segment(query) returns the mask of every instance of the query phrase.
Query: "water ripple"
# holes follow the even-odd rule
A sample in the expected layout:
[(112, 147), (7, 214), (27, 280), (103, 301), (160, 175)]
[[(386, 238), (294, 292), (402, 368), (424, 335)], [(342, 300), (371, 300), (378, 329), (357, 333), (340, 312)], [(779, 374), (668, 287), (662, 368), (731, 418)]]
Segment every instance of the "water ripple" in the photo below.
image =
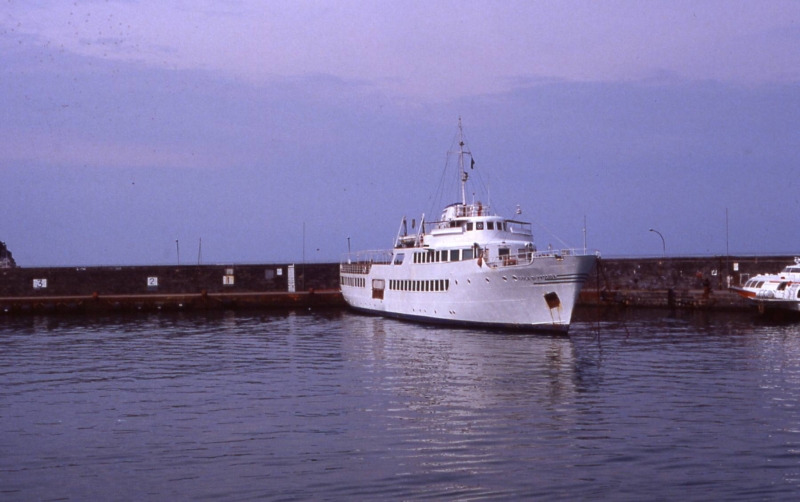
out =
[(467, 500), (507, 499), (704, 500), (797, 499), (800, 474), (800, 330), (797, 325), (760, 323), (745, 315), (639, 312), (601, 315), (585, 310), (568, 337), (429, 327), (343, 313), (304, 313), (144, 314), (130, 317), (0, 318), (0, 495), (5, 500), (59, 499), (156, 500), (440, 499)]

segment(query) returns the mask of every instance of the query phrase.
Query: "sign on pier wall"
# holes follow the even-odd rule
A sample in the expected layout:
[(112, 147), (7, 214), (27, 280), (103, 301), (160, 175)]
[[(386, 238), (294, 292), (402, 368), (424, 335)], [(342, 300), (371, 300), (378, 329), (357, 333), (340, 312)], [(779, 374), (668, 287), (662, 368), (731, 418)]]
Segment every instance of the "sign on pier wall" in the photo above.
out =
[(296, 291), (295, 280), (295, 265), (288, 265), (287, 277), (288, 287), (288, 292), (294, 293)]

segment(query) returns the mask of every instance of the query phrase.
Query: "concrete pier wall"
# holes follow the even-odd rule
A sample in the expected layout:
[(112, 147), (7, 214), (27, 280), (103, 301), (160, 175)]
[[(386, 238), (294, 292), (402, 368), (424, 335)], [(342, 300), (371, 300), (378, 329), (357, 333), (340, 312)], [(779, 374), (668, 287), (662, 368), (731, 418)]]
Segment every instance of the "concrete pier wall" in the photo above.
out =
[[(311, 306), (340, 308), (346, 306), (339, 291), (339, 269), (336, 263), (309, 264), (247, 264), (221, 265), (19, 268), (0, 269), (0, 313), (21, 313), (125, 310), (301, 307)], [(699, 308), (714, 310), (742, 310), (754, 308), (727, 287), (739, 285), (759, 273), (775, 273), (794, 261), (792, 256), (717, 256), (711, 257), (637, 258), (601, 258), (581, 293), (581, 304), (605, 306)]]
[(274, 264), (260, 265), (243, 265), (81, 267), (37, 268), (13, 268), (0, 270), (0, 313), (25, 313), (71, 311), (138, 310), (158, 309), (225, 308), (240, 306), (259, 307), (314, 306), (338, 306), (343, 304), (338, 288), (338, 264)]
[[(200, 293), (203, 289), (210, 293), (287, 292), (291, 264), (248, 264), (243, 265), (153, 266), (26, 268), (0, 269), (0, 297), (19, 296), (89, 295), (96, 293), (101, 294), (151, 294)], [(338, 289), (338, 264), (294, 264), (295, 291)]]

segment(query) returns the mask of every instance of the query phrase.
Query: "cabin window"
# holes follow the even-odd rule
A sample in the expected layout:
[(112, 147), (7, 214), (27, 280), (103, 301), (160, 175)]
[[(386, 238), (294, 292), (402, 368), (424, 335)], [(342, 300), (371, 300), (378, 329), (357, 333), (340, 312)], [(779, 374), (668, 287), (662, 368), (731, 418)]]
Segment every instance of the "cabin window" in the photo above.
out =
[(434, 260), (434, 251), (432, 250), (428, 250), (427, 256), (428, 258), (428, 263), (432, 263)]
[(483, 230), (484, 228), (484, 222), (476, 222), (476, 230)]
[(490, 222), (492, 221), (488, 222), (487, 223), (487, 230), (494, 230), (494, 222)]
[(777, 289), (778, 291), (782, 291), (786, 289), (788, 283), (786, 282), (781, 282), (778, 287)]
[(372, 284), (372, 299), (384, 299), (385, 280), (381, 279), (373, 279)]
[(441, 261), (443, 262), (447, 262), (448, 260), (448, 252), (447, 250), (443, 250), (442, 252), (441, 250)]
[(466, 227), (467, 231), (473, 231), (473, 222), (468, 222)]
[(470, 260), (474, 257), (472, 248), (468, 248), (470, 249), (463, 249), (462, 252), (462, 259), (465, 260)]
[(399, 253), (395, 255), (394, 263), (395, 265), (399, 265), (403, 263), (404, 259), (404, 253)]
[(459, 251), (461, 250), (453, 249), (455, 250), (450, 250), (450, 261), (459, 261)]

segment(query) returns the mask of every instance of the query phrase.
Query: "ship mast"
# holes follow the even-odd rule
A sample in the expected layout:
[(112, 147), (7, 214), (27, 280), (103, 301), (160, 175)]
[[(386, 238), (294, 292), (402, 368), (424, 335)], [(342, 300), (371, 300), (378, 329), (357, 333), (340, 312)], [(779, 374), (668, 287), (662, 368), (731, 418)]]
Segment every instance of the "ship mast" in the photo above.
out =
[[(464, 155), (465, 151), (464, 148), (465, 144), (463, 138), (463, 131), (462, 127), (461, 118), (459, 117), (458, 125), (459, 129), (459, 170), (461, 185), (462, 205), (466, 206), (466, 182), (468, 178), (468, 175), (464, 168)], [(469, 153), (468, 149), (465, 153)]]

